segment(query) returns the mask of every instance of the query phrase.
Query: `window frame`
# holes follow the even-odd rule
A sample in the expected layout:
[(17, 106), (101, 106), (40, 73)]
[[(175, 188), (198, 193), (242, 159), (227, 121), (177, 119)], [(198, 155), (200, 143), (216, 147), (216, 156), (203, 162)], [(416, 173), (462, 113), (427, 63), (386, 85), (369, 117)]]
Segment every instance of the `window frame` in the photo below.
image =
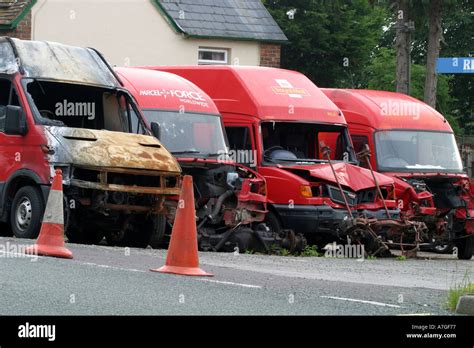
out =
[[(4, 80), (10, 82), (10, 89), (8, 94), (8, 98), (7, 105), (4, 106), (12, 105), (21, 107), (23, 111), (24, 110), (20, 99), (20, 95), (18, 90), (17, 89), (13, 79), (6, 77), (2, 75), (0, 75), (0, 80)], [(11, 104), (13, 99), (15, 95), (18, 103), (18, 105)], [(5, 124), (4, 127), (0, 127), (0, 133), (5, 134)]]
[[(248, 140), (251, 147), (250, 151), (251, 151), (258, 154), (257, 150), (256, 146), (257, 144), (254, 137), (254, 133), (253, 126), (250, 124), (244, 124), (246, 125), (241, 124), (225, 123), (224, 126), (228, 144), (229, 148), (229, 150), (243, 150), (241, 149), (233, 149), (230, 143), (228, 134), (228, 128), (243, 128), (247, 130)], [(248, 163), (238, 163), (247, 166), (250, 168), (253, 168), (258, 167), (258, 155), (257, 156), (255, 166), (252, 166)]]
[[(228, 65), (229, 63), (229, 49), (221, 48), (213, 48), (199, 47), (198, 50), (198, 65), (210, 65), (214, 64), (219, 65)], [(216, 60), (200, 59), (200, 53), (202, 52), (211, 52), (224, 53), (225, 60), (221, 61)]]

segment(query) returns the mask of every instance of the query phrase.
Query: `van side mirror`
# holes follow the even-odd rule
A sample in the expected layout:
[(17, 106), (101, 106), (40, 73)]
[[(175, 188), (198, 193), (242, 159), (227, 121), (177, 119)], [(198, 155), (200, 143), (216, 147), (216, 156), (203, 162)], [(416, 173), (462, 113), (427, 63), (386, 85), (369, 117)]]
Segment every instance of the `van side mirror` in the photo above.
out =
[(161, 131), (160, 126), (158, 122), (151, 122), (151, 129), (153, 136), (159, 140), (160, 140)]
[(20, 135), (22, 136), (27, 134), (27, 127), (26, 116), (21, 107), (18, 106), (8, 105), (6, 109), (5, 129), (5, 133), (9, 135)]

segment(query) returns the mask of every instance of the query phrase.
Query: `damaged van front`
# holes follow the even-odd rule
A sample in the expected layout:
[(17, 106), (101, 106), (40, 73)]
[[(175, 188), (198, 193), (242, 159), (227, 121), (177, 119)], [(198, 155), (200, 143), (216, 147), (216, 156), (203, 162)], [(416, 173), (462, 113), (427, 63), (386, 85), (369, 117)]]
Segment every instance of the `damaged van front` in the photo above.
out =
[(133, 97), (123, 88), (111, 69), (100, 54), (94, 50), (46, 42), (25, 41), (7, 38), (0, 38), (0, 83), (4, 92), (0, 99), (0, 152), (4, 164), (0, 170), (0, 219), (10, 224), (12, 231), (17, 237), (34, 238), (38, 233), (50, 185), (55, 169), (62, 168), (64, 181), (66, 234), (71, 241), (89, 243), (98, 242), (105, 236), (110, 243), (146, 247), (153, 232), (164, 233), (165, 199), (180, 193), (181, 169), (176, 160), (146, 128)]

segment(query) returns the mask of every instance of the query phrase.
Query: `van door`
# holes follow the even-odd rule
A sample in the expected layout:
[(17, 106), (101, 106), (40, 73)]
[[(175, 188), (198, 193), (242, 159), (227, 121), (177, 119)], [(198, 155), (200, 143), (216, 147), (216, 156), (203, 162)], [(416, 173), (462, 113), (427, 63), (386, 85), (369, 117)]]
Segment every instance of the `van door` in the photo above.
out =
[(257, 164), (257, 155), (253, 131), (251, 125), (242, 125), (226, 124), (225, 127), (230, 149), (230, 155), (232, 159), (236, 162), (256, 170)]
[(21, 153), (19, 153), (18, 145), (18, 140), (19, 136), (9, 135), (5, 134), (5, 130), (6, 110), (8, 105), (16, 106), (20, 106), (18, 95), (13, 85), (11, 80), (4, 78), (0, 78), (0, 164), (1, 162), (0, 171), (0, 216), (3, 211), (4, 204), (3, 197), (3, 192), (9, 178), (21, 160)]
[[(377, 168), (376, 164), (376, 160), (375, 153), (372, 140), (369, 135), (369, 133), (359, 132), (355, 133), (351, 132), (351, 139), (353, 144), (354, 150), (356, 154), (364, 150), (365, 146), (368, 145), (371, 152), (371, 157), (370, 157), (372, 168)], [(368, 164), (365, 160), (361, 160), (359, 164), (361, 167), (368, 168)]]

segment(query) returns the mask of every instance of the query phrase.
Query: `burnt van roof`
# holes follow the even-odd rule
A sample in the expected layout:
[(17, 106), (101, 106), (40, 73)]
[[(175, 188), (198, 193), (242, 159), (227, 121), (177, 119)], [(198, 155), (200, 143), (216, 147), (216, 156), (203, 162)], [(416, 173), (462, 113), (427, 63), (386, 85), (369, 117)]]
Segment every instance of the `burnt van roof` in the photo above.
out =
[(231, 113), (254, 116), (262, 120), (292, 120), (345, 124), (345, 120), (338, 109), (321, 91), (318, 87), (302, 74), (294, 71), (273, 68), (242, 66), (160, 66), (147, 68), (175, 73), (189, 80), (197, 85), (207, 93), (213, 99), (221, 113)]
[(26, 77), (61, 81), (109, 87), (120, 87), (120, 83), (116, 78), (108, 65), (98, 52), (93, 49), (71, 46), (53, 42), (21, 40), (13, 38), (4, 37), (0, 37), (0, 73), (11, 74), (18, 72), (22, 73)]

